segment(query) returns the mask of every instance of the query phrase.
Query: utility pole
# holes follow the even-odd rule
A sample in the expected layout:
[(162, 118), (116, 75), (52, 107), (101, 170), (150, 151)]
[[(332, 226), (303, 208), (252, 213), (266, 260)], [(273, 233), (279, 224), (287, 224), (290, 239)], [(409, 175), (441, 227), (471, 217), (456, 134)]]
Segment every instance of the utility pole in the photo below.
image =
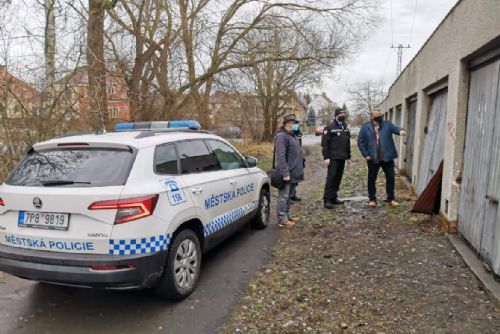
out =
[(397, 71), (397, 76), (399, 76), (402, 70), (402, 62), (403, 50), (411, 48), (410, 45), (406, 46), (404, 46), (401, 44), (400, 44), (397, 46), (392, 45), (391, 48), (393, 49), (397, 49), (398, 56)]

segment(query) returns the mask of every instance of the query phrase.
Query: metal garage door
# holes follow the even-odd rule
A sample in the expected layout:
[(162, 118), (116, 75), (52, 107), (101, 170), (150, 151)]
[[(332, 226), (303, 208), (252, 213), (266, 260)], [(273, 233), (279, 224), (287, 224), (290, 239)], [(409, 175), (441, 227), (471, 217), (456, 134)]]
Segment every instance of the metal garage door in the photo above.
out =
[(444, 148), (445, 130), (447, 103), (447, 90), (443, 90), (431, 96), (431, 109), (427, 125), (427, 132), (425, 136), (424, 143), (422, 150), (422, 155), (419, 166), (416, 190), (418, 196), (422, 193), (431, 179), (438, 169), (440, 164), (444, 157)]
[(408, 119), (407, 128), (408, 134), (406, 138), (406, 148), (405, 169), (405, 173), (409, 181), (411, 181), (413, 176), (412, 171), (413, 173), (413, 158), (414, 154), (413, 152), (414, 148), (415, 128), (416, 112), (417, 104), (417, 100), (413, 100), (409, 102), (408, 109)]
[[(396, 107), (394, 114), (394, 124), (399, 125), (397, 126), (402, 126), (401, 122), (402, 116), (402, 106), (400, 105)], [(401, 140), (400, 136), (396, 136), (395, 139), (395, 144), (398, 155), (398, 157), (400, 157), (401, 149)], [(399, 159), (401, 158), (397, 158), (395, 162), (397, 167), (399, 164)]]
[(489, 262), (496, 273), (500, 275), (500, 212), (499, 208), (500, 190), (500, 89), (499, 81), (500, 73), (500, 60), (471, 72), (464, 159), (459, 212), (459, 231), (481, 255), (484, 259)]

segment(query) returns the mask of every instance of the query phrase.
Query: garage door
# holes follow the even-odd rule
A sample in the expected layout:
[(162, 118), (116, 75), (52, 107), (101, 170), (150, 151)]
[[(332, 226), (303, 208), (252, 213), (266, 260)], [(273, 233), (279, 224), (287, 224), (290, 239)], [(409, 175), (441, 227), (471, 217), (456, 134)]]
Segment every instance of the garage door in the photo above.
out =
[[(397, 126), (402, 126), (401, 122), (402, 118), (402, 106), (400, 105), (396, 107), (394, 115), (394, 124), (399, 125)], [(398, 155), (398, 157), (400, 157), (401, 149), (401, 136), (397, 136), (393, 139), (395, 140), (395, 144)], [(396, 166), (400, 165), (399, 164), (399, 159), (401, 158), (399, 158), (395, 160)]]
[(417, 100), (413, 100), (409, 102), (408, 109), (408, 121), (407, 126), (408, 134), (406, 138), (406, 146), (405, 169), (405, 173), (409, 181), (411, 181), (413, 176), (413, 160), (414, 152), (413, 154), (414, 147), (415, 127)]
[(500, 190), (500, 94), (499, 80), (500, 74), (500, 61), (496, 61), (471, 72), (464, 159), (459, 214), (459, 231), (492, 267), (496, 274), (500, 274), (500, 212), (499, 208)]
[(431, 96), (431, 108), (426, 129), (426, 133), (422, 150), (422, 157), (419, 166), (419, 171), (417, 181), (417, 195), (420, 195), (425, 189), (430, 181), (437, 171), (444, 157), (444, 148), (445, 128), (447, 104), (447, 90), (443, 90), (436, 93)]

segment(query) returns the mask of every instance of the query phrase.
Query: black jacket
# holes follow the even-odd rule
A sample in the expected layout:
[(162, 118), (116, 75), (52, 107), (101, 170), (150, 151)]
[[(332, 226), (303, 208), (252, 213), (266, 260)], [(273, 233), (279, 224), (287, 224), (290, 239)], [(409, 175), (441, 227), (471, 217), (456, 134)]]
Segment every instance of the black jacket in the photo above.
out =
[(275, 168), (284, 176), (290, 176), (291, 182), (298, 183), (304, 179), (304, 164), (300, 145), (297, 139), (293, 134), (288, 132), (285, 129), (281, 128), (277, 130), (275, 141)]
[(350, 132), (345, 122), (341, 124), (343, 124), (343, 130), (339, 125), (336, 120), (324, 128), (321, 145), (322, 145), (323, 159), (342, 160), (347, 160), (351, 159)]

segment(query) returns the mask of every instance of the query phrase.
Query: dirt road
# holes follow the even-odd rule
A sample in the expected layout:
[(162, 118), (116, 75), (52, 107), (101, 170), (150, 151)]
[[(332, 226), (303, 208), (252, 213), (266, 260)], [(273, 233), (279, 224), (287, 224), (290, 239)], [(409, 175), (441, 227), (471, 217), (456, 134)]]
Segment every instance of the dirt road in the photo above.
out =
[[(364, 201), (350, 201), (332, 211), (322, 209), (321, 186), (325, 171), (317, 167), (312, 175), (317, 185), (297, 212), (303, 219), (294, 229), (281, 231), (272, 261), (249, 286), (240, 306), (234, 312), (231, 320), (221, 331), (228, 333), (462, 333), (500, 333), (500, 306), (482, 290), (480, 284), (453, 249), (447, 240), (430, 222), (427, 216), (408, 214), (414, 200), (399, 180), (397, 194), (402, 204), (395, 210), (382, 203), (377, 209), (369, 209)], [(366, 168), (360, 158), (351, 170), (346, 171), (341, 193), (343, 197), (364, 196)], [(378, 186), (381, 197), (384, 183), (380, 178)]]

